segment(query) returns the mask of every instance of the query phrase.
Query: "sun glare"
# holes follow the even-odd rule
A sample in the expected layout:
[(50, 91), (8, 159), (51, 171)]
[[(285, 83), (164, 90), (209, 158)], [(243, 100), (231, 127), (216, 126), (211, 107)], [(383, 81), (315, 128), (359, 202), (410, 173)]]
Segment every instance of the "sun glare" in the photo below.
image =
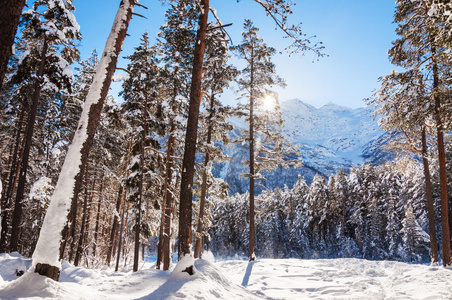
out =
[(263, 99), (263, 109), (267, 110), (268, 111), (273, 110), (275, 106), (275, 98), (270, 95), (265, 95)]

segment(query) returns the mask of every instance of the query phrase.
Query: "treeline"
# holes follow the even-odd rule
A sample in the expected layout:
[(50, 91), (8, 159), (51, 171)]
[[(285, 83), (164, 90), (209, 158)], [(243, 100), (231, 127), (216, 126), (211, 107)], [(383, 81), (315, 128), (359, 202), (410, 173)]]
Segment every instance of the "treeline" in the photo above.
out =
[[(90, 57), (80, 62), (73, 74), (71, 65), (80, 59), (77, 44), (82, 38), (75, 18), (73, 1), (35, 0), (22, 15), (14, 52), (11, 56), (1, 88), (0, 140), (1, 183), (2, 181), (0, 252), (17, 251), (26, 256), (33, 256), (35, 271), (58, 281), (62, 259), (76, 265), (97, 266), (101, 264), (110, 265), (116, 257), (116, 268), (133, 260), (133, 270), (137, 271), (139, 258), (144, 259), (151, 237), (159, 237), (154, 248), (158, 254), (157, 267), (167, 270), (172, 262), (172, 253), (177, 239), (179, 256), (189, 255), (192, 241), (201, 252), (202, 239), (209, 225), (211, 204), (207, 198), (226, 196), (227, 184), (211, 176), (212, 163), (227, 160), (221, 146), (230, 142), (227, 134), (232, 128), (226, 119), (234, 114), (256, 121), (255, 139), (270, 133), (269, 112), (262, 111), (250, 116), (248, 100), (254, 98), (256, 110), (271, 86), (283, 83), (280, 79), (273, 81), (274, 64), (269, 61), (276, 50), (267, 46), (256, 34), (258, 30), (247, 19), (241, 47), (230, 49), (228, 34), (214, 12), (215, 22), (208, 21), (209, 1), (169, 1), (166, 20), (153, 44), (145, 32), (129, 59), (122, 91), (123, 102), (118, 104), (107, 93), (134, 6), (144, 8), (133, 0), (121, 1), (104, 53), (100, 57), (94, 49)], [(299, 27), (286, 24), (292, 2), (255, 1), (261, 5), (293, 43), (292, 51), (312, 51), (318, 56), (322, 56), (319, 45), (309, 46)], [(266, 53), (258, 53), (251, 59), (257, 82), (249, 82), (248, 68), (240, 71), (228, 63), (231, 50), (244, 60), (255, 50), (248, 50), (249, 46), (269, 49)], [(232, 81), (237, 81), (246, 101), (240, 108), (234, 110), (221, 104), (219, 97)], [(260, 152), (272, 150), (271, 141), (262, 140), (258, 148)], [(271, 121), (282, 124), (278, 105), (273, 112), (278, 117)], [(258, 75), (266, 70), (267, 81), (263, 82)], [(195, 155), (202, 158), (203, 162), (195, 165)], [(247, 144), (246, 138), (235, 142)], [(277, 146), (283, 149), (282, 139)], [(192, 227), (192, 217), (197, 223)], [(193, 205), (193, 198), (200, 200)]]
[[(263, 257), (281, 258), (294, 257), (307, 259), (312, 258), (329, 258), (348, 257), (396, 260), (411, 262), (430, 262), (428, 224), (423, 172), (417, 161), (405, 159), (402, 161), (376, 166), (365, 164), (359, 167), (353, 167), (348, 174), (342, 171), (326, 180), (323, 176), (316, 175), (310, 185), (301, 177), (292, 188), (269, 190), (259, 195), (256, 200), (256, 255)], [(248, 247), (248, 194), (238, 194), (223, 201), (215, 201), (212, 216), (211, 240), (209, 246), (212, 252), (221, 257), (226, 257), (246, 255)], [(439, 180), (436, 176), (434, 181), (436, 222), (437, 233), (441, 229), (439, 215), (440, 209)]]

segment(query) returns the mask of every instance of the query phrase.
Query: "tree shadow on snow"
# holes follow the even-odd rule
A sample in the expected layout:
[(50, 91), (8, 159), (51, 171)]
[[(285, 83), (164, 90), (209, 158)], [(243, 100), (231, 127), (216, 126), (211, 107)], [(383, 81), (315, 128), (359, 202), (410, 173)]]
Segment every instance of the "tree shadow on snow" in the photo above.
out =
[(184, 280), (177, 280), (179, 279), (174, 280), (174, 279), (170, 277), (166, 282), (150, 294), (136, 299), (137, 300), (142, 300), (161, 299), (165, 299), (169, 297), (176, 297), (185, 298), (183, 294), (178, 292), (181, 287), (188, 281)]
[(252, 270), (253, 266), (255, 262), (256, 261), (250, 261), (248, 264), (243, 280), (241, 285), (245, 287), (248, 285), (249, 280)]

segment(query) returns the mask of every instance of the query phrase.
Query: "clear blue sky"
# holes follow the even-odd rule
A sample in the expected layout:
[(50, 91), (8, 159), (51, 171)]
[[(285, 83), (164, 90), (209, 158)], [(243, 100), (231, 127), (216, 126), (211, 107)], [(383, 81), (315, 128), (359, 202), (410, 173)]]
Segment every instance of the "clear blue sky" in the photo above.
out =
[[(293, 0), (296, 4), (293, 15), (288, 20), (293, 23), (303, 22), (302, 28), (308, 36), (316, 35), (312, 42), (322, 41), (329, 56), (314, 62), (315, 58), (310, 52), (301, 58), (296, 55), (290, 57), (286, 54), (275, 56), (278, 74), (286, 80), (287, 86), (284, 90), (278, 89), (281, 101), (294, 98), (298, 98), (317, 107), (330, 102), (354, 108), (365, 106), (363, 98), (371, 96), (374, 89), (378, 88), (378, 77), (387, 74), (394, 68), (389, 62), (387, 52), (396, 36), (394, 31), (396, 26), (393, 22), (393, 15), (395, 8), (395, 0)], [(228, 29), (234, 44), (240, 43), (243, 20), (249, 17), (260, 30), (260, 35), (269, 45), (281, 50), (289, 44), (281, 32), (276, 30), (273, 22), (265, 13), (261, 7), (252, 0), (210, 0), (211, 6), (215, 8), (223, 23), (234, 23)], [(88, 57), (93, 48), (97, 48), (98, 52), (102, 51), (120, 1), (116, 0), (75, 0), (76, 11), (75, 15), (81, 27), (82, 37), (81, 53), (82, 59)], [(147, 20), (134, 16), (129, 29), (129, 35), (124, 44), (122, 56), (130, 54), (139, 43), (139, 39), (147, 29), (151, 37), (155, 36), (163, 22), (165, 7), (157, 0), (141, 0), (140, 3), (147, 6), (148, 10), (136, 6), (135, 12), (146, 16)], [(236, 95), (232, 92), (227, 92), (222, 98), (225, 103), (234, 104)], [(122, 59), (119, 63), (119, 67), (126, 67), (127, 61)], [(118, 84), (115, 85), (113, 94), (119, 90)]]

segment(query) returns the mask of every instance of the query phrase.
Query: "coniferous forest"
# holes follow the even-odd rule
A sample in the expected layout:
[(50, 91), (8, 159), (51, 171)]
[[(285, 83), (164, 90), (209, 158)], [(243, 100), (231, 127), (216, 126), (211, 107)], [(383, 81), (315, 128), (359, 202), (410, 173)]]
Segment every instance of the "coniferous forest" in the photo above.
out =
[[(394, 17), (397, 37), (387, 53), (396, 71), (381, 75), (379, 89), (365, 101), (373, 108), (380, 127), (395, 137), (385, 145), (397, 158), (378, 165), (364, 163), (331, 175), (317, 174), (310, 183), (300, 176), (294, 185), (272, 190), (261, 187), (266, 175), (284, 168), (297, 168), (303, 164), (296, 146), (282, 135), (284, 121), (275, 88), (286, 85), (272, 59), (278, 51), (262, 39), (252, 20), (244, 20), (241, 40), (231, 47), (227, 26), (221, 22), (214, 10), (209, 14), (209, 0), (166, 0), (167, 10), (155, 43), (145, 31), (127, 60), (120, 99), (114, 99), (109, 90), (130, 20), (145, 13), (145, 7), (155, 4), (122, 0), (102, 54), (94, 49), (89, 57), (81, 58), (77, 46), (83, 38), (76, 20), (75, 0), (44, 0), (24, 1), (7, 0), (0, 14), (0, 148), (1, 210), (0, 253), (18, 252), (25, 257), (32, 257), (35, 272), (58, 281), (62, 261), (89, 268), (114, 267), (130, 264), (136, 272), (140, 262), (156, 255), (158, 269), (169, 270), (175, 258), (201, 258), (204, 250), (209, 250), (218, 257), (244, 256), (253, 262), (257, 257), (310, 259), (347, 257), (451, 265), (449, 207), (452, 182), (450, 135), (451, 124), (452, 8), (448, 0), (397, 0)], [(294, 1), (253, 0), (262, 7), (279, 32), (293, 42), (286, 50), (295, 56), (310, 53), (320, 60), (326, 55), (322, 44), (309, 41), (300, 26), (286, 22)], [(229, 194), (227, 181), (213, 176), (213, 167), (231, 161), (224, 149), (232, 144), (247, 148), (247, 173), (235, 175), (249, 179), (249, 190), (243, 194)], [(237, 106), (223, 105), (219, 98), (232, 84), (237, 86)], [(229, 121), (239, 117), (247, 126), (238, 136), (229, 134), (235, 129)], [(182, 271), (193, 274), (193, 262)], [(241, 62), (240, 67), (231, 64), (232, 57)]]

